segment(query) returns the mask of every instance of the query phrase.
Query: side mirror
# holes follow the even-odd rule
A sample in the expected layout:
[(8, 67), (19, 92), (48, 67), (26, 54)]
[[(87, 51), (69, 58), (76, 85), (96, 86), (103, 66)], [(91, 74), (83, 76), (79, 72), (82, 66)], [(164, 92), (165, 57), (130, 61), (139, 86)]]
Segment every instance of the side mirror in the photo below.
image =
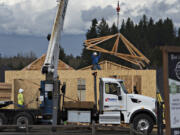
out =
[(120, 94), (118, 97), (118, 100), (122, 100), (122, 96)]
[(62, 93), (65, 95), (66, 89), (66, 84), (63, 84), (61, 88)]

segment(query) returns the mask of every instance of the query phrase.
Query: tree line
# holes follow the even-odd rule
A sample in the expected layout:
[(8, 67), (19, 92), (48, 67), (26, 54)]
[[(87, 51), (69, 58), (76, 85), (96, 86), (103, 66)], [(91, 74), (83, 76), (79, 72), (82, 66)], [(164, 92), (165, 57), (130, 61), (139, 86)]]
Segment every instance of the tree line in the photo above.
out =
[(8, 70), (20, 70), (24, 68), (26, 66), (32, 62), (36, 59), (36, 57), (35, 53), (31, 52), (27, 53), (19, 53), (15, 56), (8, 57), (6, 56), (2, 56), (0, 53), (0, 82), (4, 82), (5, 80), (5, 71)]
[(23, 68), (29, 64), (37, 58), (34, 52), (30, 51), (32, 52), (26, 53), (17, 53), (17, 55), (15, 56), (8, 56), (10, 57), (0, 55), (0, 69), (4, 68), (10, 70), (19, 70)]
[[(91, 23), (91, 25), (86, 34), (86, 39), (96, 38), (99, 37), (111, 35), (116, 33), (119, 32), (125, 36), (130, 42), (134, 44), (135, 47), (139, 50), (151, 61), (150, 65), (147, 65), (147, 68), (154, 69), (156, 69), (162, 66), (162, 56), (161, 52), (160, 47), (165, 46), (180, 46), (180, 28), (176, 29), (174, 25), (172, 20), (169, 18), (164, 19), (160, 19), (156, 21), (153, 20), (153, 18), (147, 18), (145, 14), (143, 16), (138, 23), (134, 23), (132, 19), (128, 18), (125, 22), (123, 19), (120, 29), (118, 29), (114, 22), (111, 27), (109, 25), (104, 18), (99, 21), (97, 19), (93, 19)], [(68, 56), (64, 55), (63, 59), (70, 65), (76, 69), (91, 65), (91, 59), (92, 51), (87, 50), (84, 46), (81, 56), (75, 58), (72, 56)], [(121, 59), (111, 55), (102, 53), (100, 61), (107, 60), (115, 62), (119, 64), (124, 65), (130, 67), (137, 68), (136, 66)], [(108, 50), (111, 50), (115, 42), (115, 39), (112, 39), (100, 44), (99, 46)], [(118, 52), (128, 53), (127, 50), (123, 44), (120, 40), (119, 45)], [(73, 64), (76, 63), (76, 65)]]
[[(176, 29), (174, 25), (172, 20), (169, 18), (164, 19), (160, 19), (156, 21), (153, 20), (153, 18), (148, 18), (144, 15), (137, 24), (130, 18), (123, 20), (119, 30), (114, 22), (111, 27), (103, 17), (99, 22), (96, 18), (92, 20), (90, 28), (86, 31), (86, 39), (96, 38), (99, 37), (111, 35), (119, 32), (125, 36), (130, 42), (134, 44), (136, 48), (142, 52), (151, 62), (147, 68), (156, 69), (162, 66), (162, 56), (161, 52), (160, 47), (167, 45), (180, 46), (180, 28)], [(86, 50), (85, 45), (80, 56), (67, 55), (62, 47), (61, 47), (60, 51), (59, 58), (74, 68), (77, 69), (90, 65), (91, 65), (91, 59), (92, 51)], [(16, 56), (12, 57), (5, 58), (7, 57), (0, 58), (0, 63), (1, 67), (5, 66), (11, 69), (15, 69), (17, 70), (21, 69), (37, 58), (32, 52), (27, 56), (20, 54)], [(112, 61), (125, 66), (136, 68), (134, 65), (114, 56), (107, 54), (102, 53), (100, 61), (107, 60)], [(99, 46), (108, 50), (111, 50), (114, 44), (115, 40), (116, 39), (112, 39), (100, 44)], [(119, 52), (127, 53), (127, 50), (120, 40), (118, 51)]]

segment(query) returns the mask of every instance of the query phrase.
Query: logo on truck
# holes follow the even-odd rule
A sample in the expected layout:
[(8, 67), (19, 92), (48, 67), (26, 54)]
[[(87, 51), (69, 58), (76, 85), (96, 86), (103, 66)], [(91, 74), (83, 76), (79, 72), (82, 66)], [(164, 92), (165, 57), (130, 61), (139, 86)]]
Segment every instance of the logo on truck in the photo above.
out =
[(108, 102), (116, 102), (118, 100), (115, 98), (106, 98), (105, 101)]

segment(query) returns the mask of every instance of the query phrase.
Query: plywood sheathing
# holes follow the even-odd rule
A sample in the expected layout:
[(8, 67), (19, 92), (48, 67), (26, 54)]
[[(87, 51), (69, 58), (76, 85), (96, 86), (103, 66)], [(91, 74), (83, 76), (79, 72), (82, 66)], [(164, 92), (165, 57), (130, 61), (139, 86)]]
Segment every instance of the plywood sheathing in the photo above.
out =
[[(99, 64), (102, 70), (132, 70), (132, 68), (127, 67), (116, 63), (105, 60), (105, 61), (100, 62)], [(92, 70), (92, 65), (85, 67), (78, 70)]]
[(71, 100), (75, 101), (73, 100), (77, 101), (78, 99), (77, 83), (77, 79), (75, 78), (63, 78), (65, 77), (61, 75), (61, 77), (63, 77), (61, 80), (62, 84), (64, 82), (66, 82), (66, 95), (65, 96), (70, 98), (65, 98), (65, 101), (73, 101)]
[[(99, 79), (100, 77), (104, 77), (117, 76), (122, 79), (125, 79), (125, 85), (127, 88), (129, 92), (131, 92), (134, 85), (140, 85), (139, 88), (141, 88), (141, 94), (146, 96), (155, 97), (156, 93), (156, 71), (154, 70), (114, 70), (110, 71), (97, 71), (97, 90), (99, 89)], [(23, 93), (25, 94), (25, 99), (27, 96), (26, 102), (28, 102), (32, 99), (28, 96), (34, 95), (38, 90), (38, 85), (37, 86), (32, 83), (33, 82), (37, 84), (40, 84), (40, 80), (44, 80), (45, 76), (40, 73), (42, 72), (36, 71), (6, 71), (5, 73), (6, 79), (5, 77), (7, 83), (12, 83), (12, 88), (13, 90), (12, 95), (14, 95), (13, 99), (14, 101), (17, 96), (17, 89), (22, 88), (27, 92)], [(94, 83), (92, 73), (95, 71), (81, 71), (66, 70), (62, 71), (59, 71), (58, 73), (60, 77), (61, 82), (66, 82), (66, 96), (69, 97), (74, 100), (78, 100), (77, 83), (78, 78), (84, 78), (86, 81), (86, 101), (94, 101)], [(99, 91), (97, 91), (97, 94), (99, 97)], [(65, 99), (65, 101), (70, 101), (69, 99)], [(138, 77), (141, 82), (138, 82)], [(34, 107), (35, 105), (31, 106), (29, 107)]]
[(15, 108), (17, 108), (17, 97), (19, 89), (21, 88), (25, 91), (23, 92), (24, 96), (24, 102), (27, 108), (37, 108), (39, 103), (40, 102), (36, 101), (37, 97), (38, 99), (40, 94), (39, 90), (40, 86), (39, 84), (41, 83), (36, 83), (40, 80), (37, 80), (33, 79), (35, 80), (19, 79), (14, 79), (14, 88), (13, 92), (14, 94), (13, 93), (14, 98)]
[[(45, 54), (43, 55), (39, 58), (34, 61), (30, 64), (21, 70), (41, 70), (42, 67), (44, 63), (45, 59), (46, 54), (45, 56)], [(72, 67), (68, 65), (64, 62), (61, 60), (59, 60), (58, 66), (58, 70), (74, 70), (74, 68), (72, 68)]]
[(132, 91), (133, 83), (132, 77), (134, 76), (131, 75), (120, 75), (118, 78), (122, 80), (124, 80), (124, 85), (125, 85), (128, 92), (130, 93), (134, 92)]
[(138, 92), (138, 93), (142, 94), (142, 88), (141, 87), (142, 79), (140, 75), (135, 75), (133, 79), (133, 86), (136, 86), (136, 88)]

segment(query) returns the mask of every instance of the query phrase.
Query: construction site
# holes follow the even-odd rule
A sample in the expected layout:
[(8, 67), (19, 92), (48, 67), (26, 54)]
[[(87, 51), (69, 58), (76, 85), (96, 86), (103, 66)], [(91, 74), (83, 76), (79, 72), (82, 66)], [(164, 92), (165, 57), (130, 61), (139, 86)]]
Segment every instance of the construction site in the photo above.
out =
[[(68, 4), (68, 0), (59, 0), (57, 3), (57, 10), (51, 34), (47, 36), (48, 42), (48, 46), (47, 53), (29, 63), (19, 70), (4, 70), (4, 82), (0, 82), (0, 134), (5, 135), (19, 135), (23, 134), (36, 135), (41, 135), (51, 134), (55, 135), (66, 134), (85, 134), (98, 135), (102, 134), (143, 135), (171, 135), (179, 135), (179, 117), (173, 117), (176, 122), (173, 127), (170, 119), (178, 113), (176, 112), (170, 117), (171, 108), (178, 104), (178, 95), (176, 95), (176, 100), (172, 100), (172, 104), (168, 102), (173, 96), (169, 95), (169, 91), (174, 94), (178, 93), (179, 87), (178, 79), (179, 71), (178, 63), (171, 71), (170, 68), (174, 63), (170, 64), (168, 69), (168, 60), (172, 60), (180, 58), (178, 55), (180, 48), (175, 46), (167, 47), (161, 47), (161, 53), (156, 54), (149, 51), (152, 57), (148, 58), (149, 53), (144, 53), (142, 47), (132, 43), (136, 42), (127, 38), (120, 29), (120, 1), (117, 1), (116, 13), (117, 15), (117, 21), (114, 26), (116, 26), (116, 31), (111, 34), (87, 38), (83, 43), (84, 47), (84, 55), (90, 57), (90, 64), (86, 63), (82, 56), (81, 60), (85, 66), (77, 69), (67, 63), (59, 58), (61, 52), (59, 47), (62, 30)], [(152, 59), (159, 59), (152, 56), (157, 56), (162, 55), (163, 67), (160, 74), (153, 64), (156, 63)], [(175, 81), (170, 80), (168, 85), (168, 73), (173, 73), (169, 75), (171, 78), (175, 73), (176, 77)]]

